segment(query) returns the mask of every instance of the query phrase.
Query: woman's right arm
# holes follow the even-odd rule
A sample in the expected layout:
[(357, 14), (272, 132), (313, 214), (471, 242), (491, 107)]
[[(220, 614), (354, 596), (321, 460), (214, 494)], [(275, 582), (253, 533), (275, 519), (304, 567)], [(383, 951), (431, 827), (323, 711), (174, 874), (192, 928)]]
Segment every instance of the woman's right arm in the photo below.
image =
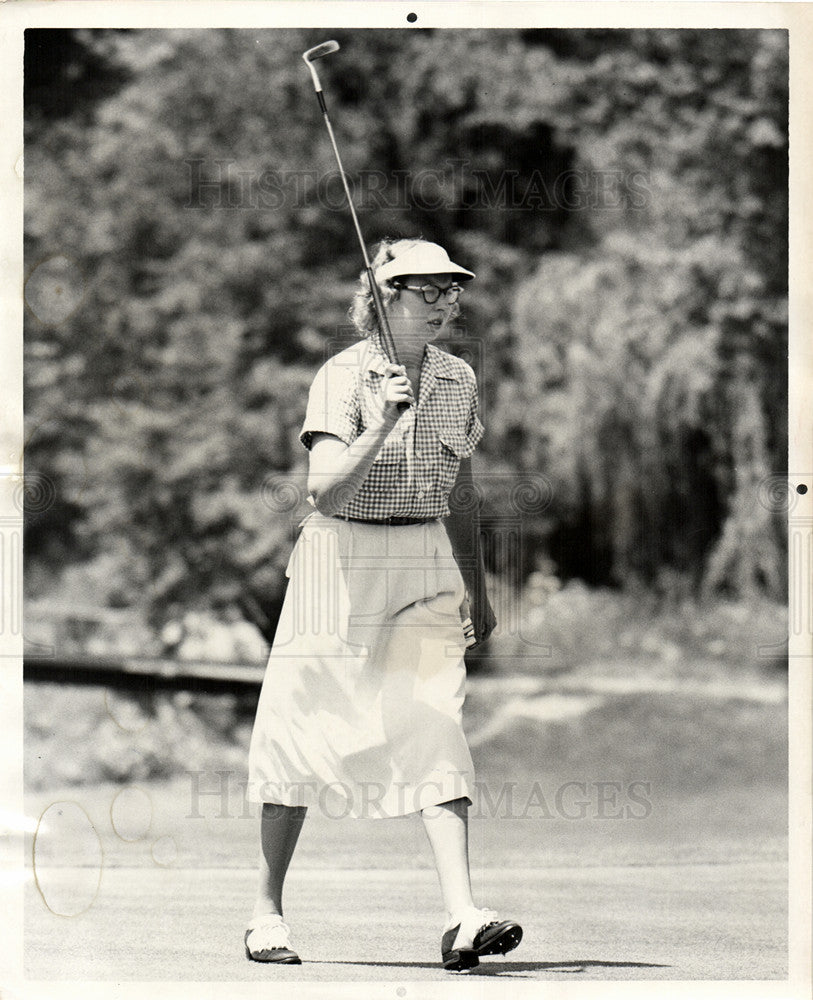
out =
[(403, 402), (414, 403), (413, 391), (402, 367), (390, 369), (399, 373), (384, 379), (377, 420), (369, 426), (349, 445), (333, 434), (316, 432), (312, 435), (307, 488), (319, 513), (330, 516), (341, 510), (359, 490), (381, 446), (400, 416), (398, 405)]

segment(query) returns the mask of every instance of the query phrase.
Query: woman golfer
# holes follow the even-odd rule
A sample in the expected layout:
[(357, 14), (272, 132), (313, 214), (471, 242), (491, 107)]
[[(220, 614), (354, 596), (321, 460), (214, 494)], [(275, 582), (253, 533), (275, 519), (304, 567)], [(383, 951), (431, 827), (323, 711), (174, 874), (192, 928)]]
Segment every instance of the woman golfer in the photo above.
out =
[(319, 370), (311, 388), (301, 439), (310, 452), (308, 488), (315, 511), (306, 518), (286, 571), (289, 583), (259, 701), (249, 756), (249, 799), (262, 802), (259, 886), (253, 915), (245, 935), (246, 956), (260, 962), (300, 963), (282, 916), (282, 886), (309, 803), (317, 803), (328, 815), (376, 818), (421, 813), (435, 859), (447, 918), (440, 942), (444, 969), (473, 969), (481, 955), (504, 953), (520, 943), (522, 927), (474, 904), (469, 878), (467, 812), (474, 790), (473, 764), (461, 725), (465, 681), (463, 608), (469, 600), (475, 641), (482, 642), (494, 629), (495, 619), (486, 594), (477, 515), (472, 506), (470, 457), (482, 435), (474, 373), (466, 363), (431, 344), (459, 312), (460, 285), (475, 275), (451, 261), (443, 247), (419, 239), (381, 242), (372, 263), (401, 365), (392, 366), (381, 347), (368, 282), (364, 273), (349, 314), (364, 339), (333, 357)]

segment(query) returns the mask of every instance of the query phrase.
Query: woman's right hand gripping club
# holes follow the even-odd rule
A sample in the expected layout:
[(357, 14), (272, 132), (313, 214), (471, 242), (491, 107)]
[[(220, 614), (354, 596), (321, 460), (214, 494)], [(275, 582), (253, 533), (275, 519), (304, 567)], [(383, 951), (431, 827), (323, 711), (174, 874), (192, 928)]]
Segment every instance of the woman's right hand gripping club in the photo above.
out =
[(386, 368), (385, 377), (382, 388), (382, 392), (377, 398), (380, 403), (382, 421), (394, 424), (403, 411), (415, 403), (412, 386), (407, 376), (405, 366), (389, 363)]

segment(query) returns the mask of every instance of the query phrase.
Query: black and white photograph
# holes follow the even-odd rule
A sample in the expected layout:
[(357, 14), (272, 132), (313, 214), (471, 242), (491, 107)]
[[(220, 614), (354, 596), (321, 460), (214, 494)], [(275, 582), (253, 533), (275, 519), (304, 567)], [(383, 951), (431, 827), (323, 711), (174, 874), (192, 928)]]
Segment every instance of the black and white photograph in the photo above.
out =
[(0, 996), (219, 995), (427, 997), (609, 993), (801, 997), (810, 991), (810, 818), (811, 512), (809, 255), (810, 79), (801, 71), (813, 34), (810, 4), (214, 4), (35, 4), (0, 9), (6, 94), (4, 334), (2, 598), (4, 753), (0, 815), (8, 953), (0, 964)]

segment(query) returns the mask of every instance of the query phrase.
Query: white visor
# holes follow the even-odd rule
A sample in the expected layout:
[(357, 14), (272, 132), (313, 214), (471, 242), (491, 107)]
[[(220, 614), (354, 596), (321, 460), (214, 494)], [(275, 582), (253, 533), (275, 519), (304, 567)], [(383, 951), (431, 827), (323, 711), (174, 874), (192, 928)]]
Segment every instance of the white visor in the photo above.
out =
[(420, 240), (401, 253), (394, 259), (386, 262), (375, 271), (376, 278), (379, 282), (409, 275), (448, 274), (459, 281), (468, 281), (475, 277), (474, 273), (452, 262), (444, 249), (437, 244)]

